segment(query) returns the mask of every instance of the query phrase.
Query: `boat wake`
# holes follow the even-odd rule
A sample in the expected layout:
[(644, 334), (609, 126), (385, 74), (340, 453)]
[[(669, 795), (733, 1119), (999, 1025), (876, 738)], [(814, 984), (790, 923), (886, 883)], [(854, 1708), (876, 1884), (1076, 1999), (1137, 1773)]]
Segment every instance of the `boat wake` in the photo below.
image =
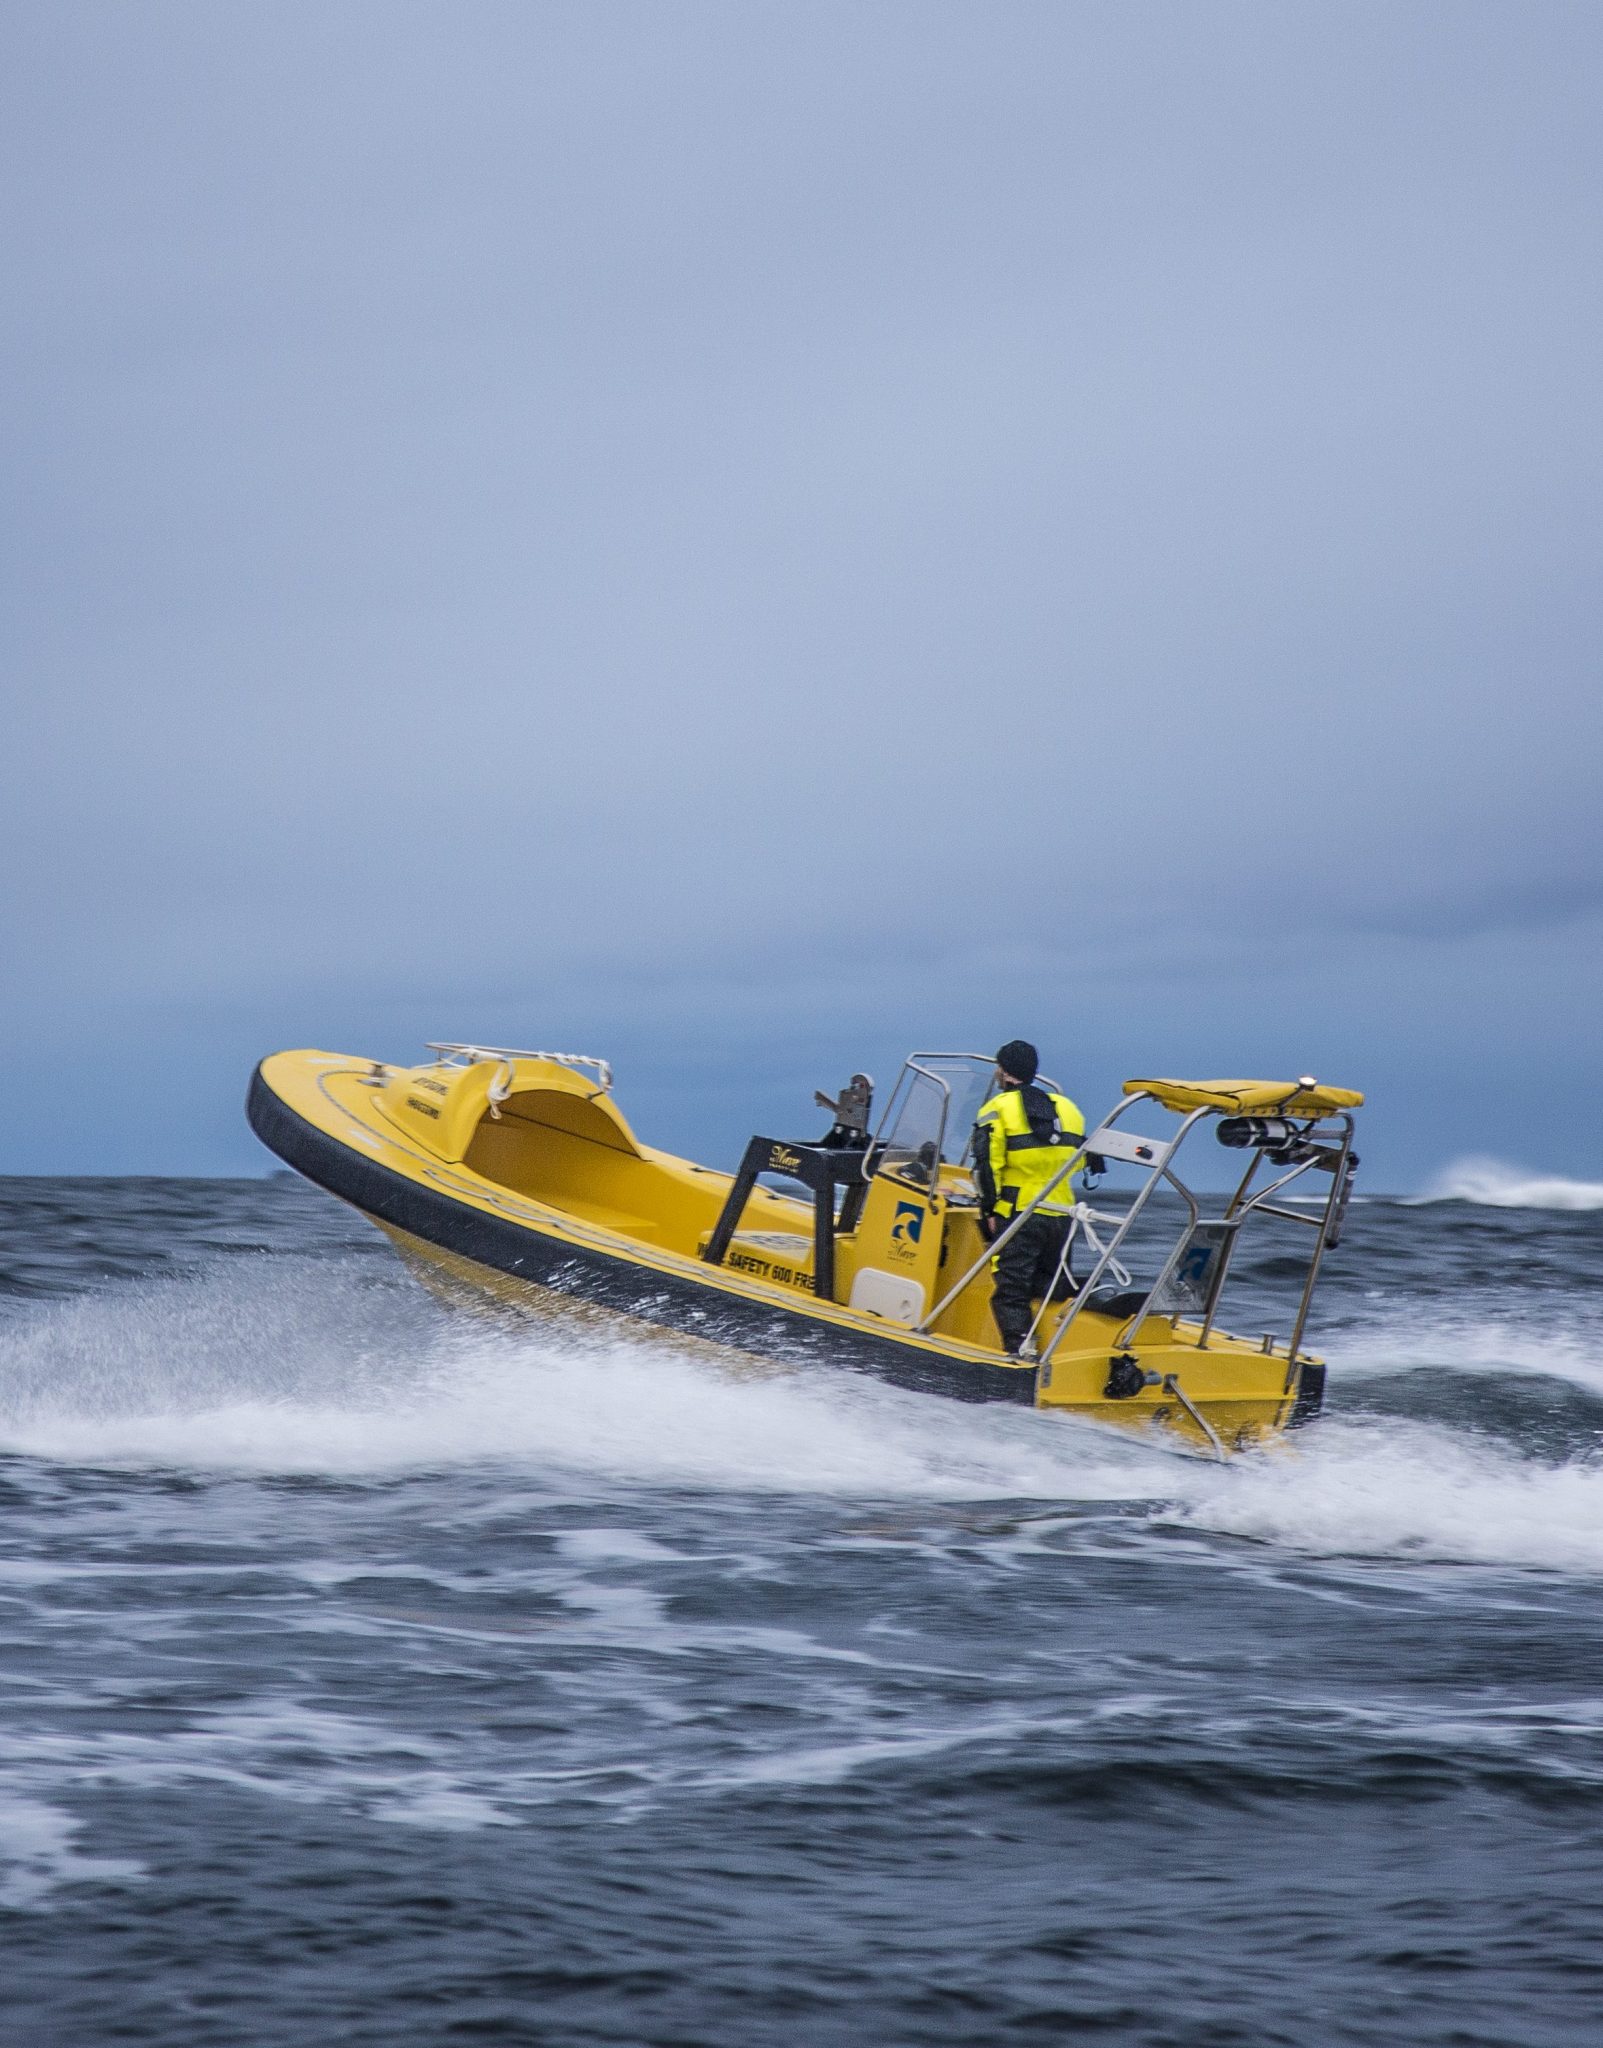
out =
[(1242, 1461), (1177, 1518), (1186, 1526), (1334, 1558), (1395, 1559), (1500, 1566), (1525, 1566), (1591, 1574), (1603, 1573), (1603, 1466), (1588, 1458), (1551, 1466), (1439, 1425), (1326, 1420), (1310, 1430), (1305, 1456), (1296, 1461), (1265, 1458)]
[[(849, 1372), (790, 1371), (662, 1338), (515, 1330), (444, 1315), (407, 1283), (362, 1264), (277, 1259), (180, 1280), (155, 1281), (30, 1309), (0, 1325), (0, 1454), (67, 1466), (386, 1482), (468, 1469), (490, 1486), (535, 1485), (556, 1498), (685, 1488), (707, 1494), (1030, 1503), (1032, 1510), (1115, 1508), (1124, 1535), (1170, 1543), (1177, 1533), (1241, 1539), (1331, 1558), (1434, 1560), (1603, 1573), (1603, 1468), (1591, 1453), (1547, 1461), (1483, 1429), (1349, 1408), (1284, 1445), (1221, 1467), (1091, 1424), (1009, 1408), (968, 1406), (899, 1391)], [(1521, 1363), (1509, 1332), (1487, 1335), (1480, 1356), (1466, 1352), (1465, 1332), (1413, 1328), (1392, 1338), (1372, 1330), (1334, 1363), (1335, 1383), (1417, 1375), (1427, 1352), (1442, 1369), (1553, 1371), (1553, 1342)], [(1575, 1334), (1562, 1354), (1570, 1378), (1603, 1393), (1603, 1361)]]
[(1473, 1155), (1452, 1162), (1418, 1195), (1409, 1199), (1412, 1207), (1449, 1201), (1510, 1209), (1542, 1209), (1577, 1212), (1603, 1209), (1603, 1183), (1535, 1172), (1485, 1156)]
[(1029, 1410), (967, 1407), (902, 1392), (848, 1371), (794, 1370), (643, 1330), (637, 1338), (561, 1325), (548, 1332), (445, 1315), (404, 1278), (373, 1284), (367, 1267), (276, 1260), (249, 1273), (236, 1265), (189, 1281), (157, 1281), (52, 1305), (0, 1328), (0, 1450), (77, 1463), (171, 1466), (283, 1475), (377, 1477), (485, 1466), (540, 1472), (552, 1481), (873, 1496), (1128, 1498), (1139, 1470), (1159, 1489), (1174, 1460), (1162, 1451), (1077, 1424), (1045, 1431)]

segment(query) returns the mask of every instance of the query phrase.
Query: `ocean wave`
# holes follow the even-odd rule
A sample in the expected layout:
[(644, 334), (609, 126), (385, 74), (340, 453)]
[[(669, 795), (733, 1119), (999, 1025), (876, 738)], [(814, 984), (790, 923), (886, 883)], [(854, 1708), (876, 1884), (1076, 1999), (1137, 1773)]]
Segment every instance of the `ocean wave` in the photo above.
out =
[(1582, 1180), (1554, 1174), (1543, 1174), (1487, 1156), (1469, 1154), (1446, 1166), (1420, 1194), (1409, 1199), (1414, 1206), (1454, 1201), (1489, 1207), (1583, 1212), (1603, 1209), (1603, 1181)]
[(1495, 1315), (1428, 1315), (1385, 1322), (1347, 1335), (1333, 1348), (1332, 1369), (1340, 1377), (1384, 1377), (1402, 1373), (1467, 1374), (1480, 1378), (1512, 1374), (1524, 1379), (1552, 1378), (1603, 1397), (1603, 1329), (1594, 1310), (1590, 1315), (1571, 1303), (1567, 1317), (1542, 1321)]
[(1203, 1497), (1192, 1501), (1176, 1518), (1186, 1526), (1331, 1556), (1535, 1567), (1590, 1574), (1603, 1573), (1603, 1466), (1587, 1459), (1547, 1466), (1440, 1426), (1356, 1421), (1319, 1423), (1296, 1453), (1243, 1460)]
[[(1603, 1468), (1584, 1457), (1553, 1465), (1449, 1423), (1360, 1415), (1325, 1420), (1293, 1442), (1217, 1467), (1133, 1434), (1013, 1407), (977, 1407), (904, 1392), (856, 1374), (813, 1367), (792, 1371), (658, 1334), (502, 1328), (443, 1315), (406, 1285), (382, 1286), (335, 1262), (273, 1262), (76, 1298), (12, 1322), (0, 1336), (0, 1450), (69, 1465), (382, 1480), (476, 1467), (584, 1495), (666, 1487), (722, 1493), (1114, 1505), (1125, 1529), (1181, 1526), (1329, 1556), (1446, 1560), (1603, 1573)], [(1603, 1368), (1581, 1339), (1561, 1349), (1525, 1330), (1430, 1327), (1370, 1334), (1336, 1363), (1340, 1373), (1444, 1362), (1462, 1369), (1560, 1372), (1598, 1389)]]

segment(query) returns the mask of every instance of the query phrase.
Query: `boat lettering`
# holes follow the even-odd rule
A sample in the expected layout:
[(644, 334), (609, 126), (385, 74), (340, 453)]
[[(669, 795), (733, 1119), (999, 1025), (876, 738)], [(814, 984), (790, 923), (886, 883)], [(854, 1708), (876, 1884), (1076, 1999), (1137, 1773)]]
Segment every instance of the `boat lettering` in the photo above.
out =
[(812, 1285), (812, 1275), (805, 1269), (770, 1263), (767, 1259), (742, 1251), (732, 1250), (726, 1255), (725, 1265), (758, 1278), (810, 1289)]
[(419, 1088), (442, 1097), (448, 1095), (449, 1089), (447, 1085), (435, 1079), (425, 1076), (417, 1076), (414, 1080), (414, 1085)]
[(801, 1162), (799, 1154), (787, 1146), (776, 1144), (771, 1147), (768, 1170), (779, 1173), (794, 1173), (800, 1166)]
[(438, 1119), (441, 1113), (438, 1106), (421, 1100), (415, 1095), (409, 1094), (406, 1099), (407, 1106), (433, 1119)]

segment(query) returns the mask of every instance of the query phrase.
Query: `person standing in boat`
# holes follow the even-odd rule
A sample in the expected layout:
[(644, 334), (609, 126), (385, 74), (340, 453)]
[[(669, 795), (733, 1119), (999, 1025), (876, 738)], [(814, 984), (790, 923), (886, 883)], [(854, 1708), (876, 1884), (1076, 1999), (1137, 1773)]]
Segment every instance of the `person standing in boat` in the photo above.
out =
[[(982, 1229), (988, 1240), (998, 1238), (1014, 1217), (1036, 1197), (1072, 1156), (1085, 1136), (1084, 1115), (1069, 1097), (1037, 1086), (1038, 1054), (1032, 1044), (1016, 1039), (1002, 1046), (996, 1056), (999, 1087), (978, 1112), (972, 1149)], [(1032, 1323), (1035, 1304), (1047, 1297), (1067, 1299), (1075, 1287), (1064, 1256), (1075, 1198), (1071, 1182), (1086, 1169), (1083, 1161), (1015, 1231), (993, 1258), (993, 1312), (1005, 1352), (1017, 1356)]]

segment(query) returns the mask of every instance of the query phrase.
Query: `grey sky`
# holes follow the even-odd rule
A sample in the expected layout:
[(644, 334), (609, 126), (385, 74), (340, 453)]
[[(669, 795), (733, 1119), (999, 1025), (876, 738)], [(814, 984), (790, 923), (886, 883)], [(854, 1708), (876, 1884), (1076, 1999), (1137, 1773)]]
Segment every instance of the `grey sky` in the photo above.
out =
[(238, 1102), (259, 1053), (302, 1042), (403, 1056), (426, 1035), (595, 1042), (649, 1137), (727, 1153), (756, 1121), (799, 1120), (813, 1084), (920, 1044), (1036, 1036), (1091, 1108), (1128, 1071), (1312, 1069), (1376, 1092), (1368, 1158), (1393, 1186), (1468, 1148), (1594, 1173), (1600, 1162), (1600, 426), (1603, 17), (1593, 5), (753, 5), (50, 5), (12, 6), (0, 55), (3, 222), (5, 1032), (23, 1074), (0, 1169), (255, 1169)]

